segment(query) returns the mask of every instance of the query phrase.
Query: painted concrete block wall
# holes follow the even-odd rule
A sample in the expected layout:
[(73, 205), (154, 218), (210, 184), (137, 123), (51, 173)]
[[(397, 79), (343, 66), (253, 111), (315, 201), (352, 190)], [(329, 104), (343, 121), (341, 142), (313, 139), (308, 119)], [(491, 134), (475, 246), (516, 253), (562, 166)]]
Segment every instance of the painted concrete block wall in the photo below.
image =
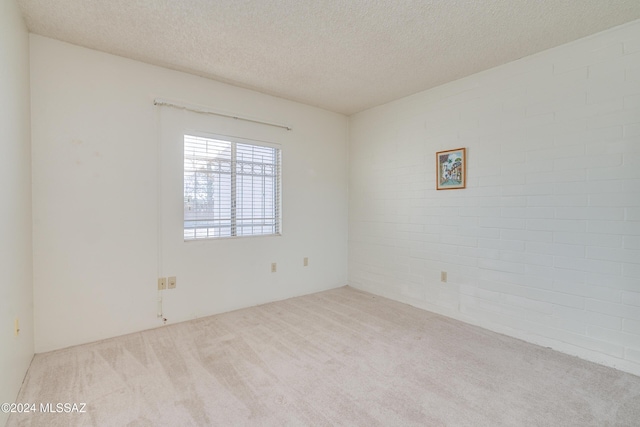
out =
[[(178, 276), (177, 289), (164, 291), (164, 315), (171, 323), (345, 285), (347, 280), (347, 151), (348, 119), (344, 116), (213, 81), (31, 35), (33, 165), (35, 342), (37, 353), (160, 326), (157, 311), (157, 275)], [(292, 132), (197, 114), (199, 130), (281, 143), (283, 162), (283, 236), (246, 238), (184, 243), (182, 239), (181, 139), (166, 140), (166, 118), (187, 114), (152, 105), (157, 97), (183, 101), (242, 116), (291, 125)], [(278, 273), (270, 273), (271, 261), (278, 263)], [(309, 257), (309, 267), (303, 267), (303, 257)]]
[[(29, 38), (22, 16), (14, 0), (0, 0), (0, 237), (0, 333), (0, 402), (14, 402), (34, 352), (33, 333), (31, 217), (31, 181), (29, 75)], [(14, 322), (17, 317), (20, 321), (20, 332), (17, 337), (14, 332)], [(8, 414), (0, 412), (0, 426), (5, 424)]]
[[(352, 286), (640, 375), (640, 20), (629, 24), (357, 114), (350, 120), (349, 282)], [(435, 191), (435, 152), (460, 147), (468, 147), (468, 187), (463, 190)], [(440, 271), (448, 271), (448, 283), (440, 282)]]

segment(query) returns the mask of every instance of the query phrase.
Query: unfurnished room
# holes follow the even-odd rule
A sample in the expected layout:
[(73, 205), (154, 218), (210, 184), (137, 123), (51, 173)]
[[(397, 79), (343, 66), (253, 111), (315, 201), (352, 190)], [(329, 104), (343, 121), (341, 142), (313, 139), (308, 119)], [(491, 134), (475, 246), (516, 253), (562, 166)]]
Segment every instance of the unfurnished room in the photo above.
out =
[(422, 0), (388, 1), (229, 0), (201, 1), (0, 0), (0, 426), (640, 426), (640, 3), (636, 0)]

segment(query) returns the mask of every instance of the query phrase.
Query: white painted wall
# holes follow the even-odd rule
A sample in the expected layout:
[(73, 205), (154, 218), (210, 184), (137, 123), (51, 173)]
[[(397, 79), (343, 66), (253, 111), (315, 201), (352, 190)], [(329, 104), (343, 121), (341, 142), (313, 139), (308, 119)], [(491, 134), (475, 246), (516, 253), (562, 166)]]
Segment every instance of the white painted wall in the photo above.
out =
[[(345, 285), (347, 280), (347, 117), (225, 84), (31, 35), (34, 242), (34, 292), (37, 353), (162, 325), (156, 316), (156, 274), (178, 276), (178, 289), (164, 292), (164, 314), (171, 323)], [(170, 130), (186, 125), (201, 127), (203, 131), (255, 138), (283, 144), (283, 236), (184, 243), (181, 238), (182, 192), (180, 137), (172, 139)], [(152, 105), (155, 97), (175, 99), (231, 113), (291, 125), (293, 132), (209, 116), (191, 115)], [(270, 273), (271, 262), (278, 262), (278, 273)], [(302, 268), (305, 255), (311, 260), (308, 268)], [(163, 165), (160, 177), (157, 164)], [(163, 252), (158, 256), (159, 242)]]
[[(349, 285), (640, 375), (640, 20), (630, 24), (354, 115), (350, 123)], [(435, 152), (460, 147), (468, 147), (468, 180), (466, 190), (435, 191)], [(440, 271), (448, 271), (448, 283), (440, 283)]]
[[(29, 64), (29, 38), (22, 16), (14, 0), (0, 0), (0, 237), (0, 324), (0, 402), (14, 402), (34, 352), (32, 286), (31, 223), (31, 182)], [(14, 320), (20, 318), (20, 335), (14, 336)], [(9, 414), (0, 413), (0, 425), (4, 425)]]

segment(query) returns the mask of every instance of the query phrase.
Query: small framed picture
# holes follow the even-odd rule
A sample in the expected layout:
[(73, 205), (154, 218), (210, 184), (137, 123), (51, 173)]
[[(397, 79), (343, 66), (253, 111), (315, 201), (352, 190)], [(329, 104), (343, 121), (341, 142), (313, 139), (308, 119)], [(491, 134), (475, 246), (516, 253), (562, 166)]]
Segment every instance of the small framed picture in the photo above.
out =
[(436, 152), (436, 186), (437, 190), (457, 189), (462, 189), (466, 187), (466, 148), (459, 148), (451, 150)]

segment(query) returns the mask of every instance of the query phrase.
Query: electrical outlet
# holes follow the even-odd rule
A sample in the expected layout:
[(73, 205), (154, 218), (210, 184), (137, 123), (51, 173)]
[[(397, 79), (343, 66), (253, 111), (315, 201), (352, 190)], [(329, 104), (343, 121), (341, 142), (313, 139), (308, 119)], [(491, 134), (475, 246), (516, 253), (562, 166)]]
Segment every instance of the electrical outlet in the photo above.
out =
[(167, 287), (166, 277), (165, 279), (164, 277), (158, 279), (158, 290), (165, 290)]
[(168, 278), (168, 289), (174, 289), (176, 288), (176, 284), (177, 280), (176, 276), (172, 276)]
[(16, 318), (14, 324), (14, 332), (15, 336), (18, 336), (20, 332), (19, 319), (20, 318)]
[(304, 257), (303, 262), (303, 266), (307, 267), (308, 265), (309, 260), (308, 257)]
[(446, 283), (447, 281), (447, 272), (445, 271), (441, 271), (441, 282), (442, 282)]
[(271, 264), (271, 272), (274, 273), (277, 271), (277, 265), (275, 262)]

